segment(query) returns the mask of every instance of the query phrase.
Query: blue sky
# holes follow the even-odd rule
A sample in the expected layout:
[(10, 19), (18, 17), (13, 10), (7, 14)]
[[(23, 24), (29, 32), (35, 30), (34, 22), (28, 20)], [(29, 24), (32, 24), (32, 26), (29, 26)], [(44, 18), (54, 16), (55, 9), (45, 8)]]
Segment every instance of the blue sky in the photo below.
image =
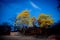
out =
[(14, 19), (14, 17), (15, 17), (22, 11), (28, 9), (26, 10), (30, 10), (30, 14), (31, 16), (30, 17), (36, 16), (34, 17), (38, 18), (38, 15), (42, 13), (52, 15), (52, 17), (56, 23), (59, 19), (60, 21), (59, 17), (59, 13), (57, 9), (58, 4), (57, 0), (1, 0), (0, 3), (0, 15), (1, 19), (0, 17), (0, 23), (6, 22), (10, 22), (8, 23), (13, 24), (15, 22), (10, 20), (10, 19)]

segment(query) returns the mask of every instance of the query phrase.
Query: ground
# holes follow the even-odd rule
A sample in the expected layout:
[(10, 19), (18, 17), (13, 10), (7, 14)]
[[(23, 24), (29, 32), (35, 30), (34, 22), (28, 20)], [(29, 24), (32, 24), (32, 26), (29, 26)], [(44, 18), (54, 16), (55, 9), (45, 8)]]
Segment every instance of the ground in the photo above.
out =
[(39, 38), (34, 36), (28, 36), (22, 35), (18, 32), (11, 32), (10, 36), (6, 35), (8, 36), (2, 36), (2, 39), (5, 40), (49, 40), (45, 37), (43, 37), (39, 36)]

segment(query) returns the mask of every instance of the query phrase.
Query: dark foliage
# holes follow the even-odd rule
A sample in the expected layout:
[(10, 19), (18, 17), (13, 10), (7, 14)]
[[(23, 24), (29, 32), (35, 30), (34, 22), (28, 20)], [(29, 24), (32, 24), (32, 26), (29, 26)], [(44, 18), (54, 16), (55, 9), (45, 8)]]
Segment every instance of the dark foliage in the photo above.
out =
[(52, 28), (51, 28), (46, 29), (50, 31), (47, 32), (48, 35), (60, 35), (60, 20), (59, 22), (55, 24)]
[(9, 35), (11, 30), (11, 26), (9, 25), (7, 24), (9, 23), (2, 23), (4, 24), (0, 25), (0, 35)]

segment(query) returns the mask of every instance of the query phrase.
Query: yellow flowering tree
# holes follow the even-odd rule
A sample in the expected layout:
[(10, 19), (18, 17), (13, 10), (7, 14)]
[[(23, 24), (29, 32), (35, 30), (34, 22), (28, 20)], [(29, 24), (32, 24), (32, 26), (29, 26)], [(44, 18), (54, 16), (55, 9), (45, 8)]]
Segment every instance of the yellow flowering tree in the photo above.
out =
[(29, 27), (33, 27), (33, 19), (31, 17), (29, 20)]
[(40, 22), (40, 27), (49, 26), (47, 25), (52, 25), (54, 23), (52, 17), (51, 19), (50, 15), (44, 14), (40, 14), (38, 18), (38, 19)]
[(15, 23), (17, 24), (21, 24), (25, 23), (28, 24), (28, 22), (30, 15), (28, 10), (25, 10), (23, 11), (19, 14), (18, 15), (16, 18), (17, 19)]

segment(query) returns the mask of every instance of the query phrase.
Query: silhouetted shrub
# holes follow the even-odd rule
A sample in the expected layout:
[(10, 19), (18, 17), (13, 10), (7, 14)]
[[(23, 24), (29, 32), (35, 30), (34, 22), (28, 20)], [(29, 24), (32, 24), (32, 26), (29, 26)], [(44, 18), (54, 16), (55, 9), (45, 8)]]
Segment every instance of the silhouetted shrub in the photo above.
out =
[(9, 24), (5, 22), (5, 24), (4, 22), (1, 26), (0, 24), (0, 35), (9, 35), (11, 30), (11, 26)]
[(48, 33), (47, 31), (48, 35), (52, 35), (54, 34), (55, 35), (60, 35), (60, 22), (59, 20), (57, 24), (56, 22), (56, 24), (52, 26), (53, 27), (48, 29), (49, 31)]

